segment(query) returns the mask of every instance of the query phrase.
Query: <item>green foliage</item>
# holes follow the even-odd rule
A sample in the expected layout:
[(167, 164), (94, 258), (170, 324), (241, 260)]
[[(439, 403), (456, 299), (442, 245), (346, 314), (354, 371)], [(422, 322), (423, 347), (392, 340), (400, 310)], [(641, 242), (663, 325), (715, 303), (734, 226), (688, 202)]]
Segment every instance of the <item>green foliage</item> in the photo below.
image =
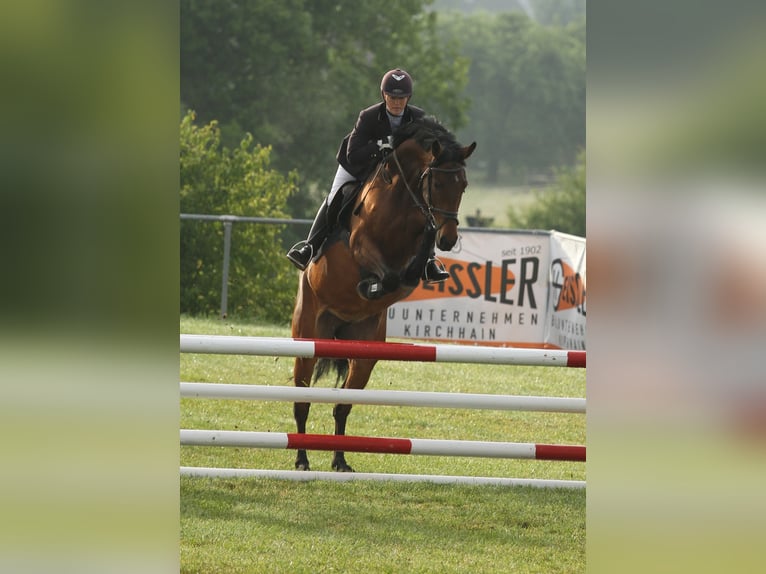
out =
[(260, 0), (256, 2), (234, 2), (215, 0), (181, 0), (181, 98), (183, 106), (196, 110), (201, 122), (219, 121), (224, 145), (233, 145), (246, 133), (252, 133), (255, 143), (271, 146), (274, 168), (284, 173), (299, 169), (302, 187), (290, 200), (294, 216), (307, 216), (315, 213), (317, 198), (307, 198), (309, 184), (317, 184), (323, 194), (328, 189), (337, 165), (334, 157), (342, 139), (352, 128), (359, 110), (380, 100), (379, 83), (384, 72), (397, 66), (409, 70), (416, 82), (412, 103), (421, 106), (454, 129), (465, 124), (467, 101), (462, 94), (466, 79), (467, 62), (438, 35), (435, 14), (423, 13), (428, 0), (408, 0), (399, 2), (343, 0), (323, 1), (289, 0)]
[[(194, 124), (195, 114), (189, 111), (180, 123), (180, 209), (182, 213), (268, 217), (287, 217), (285, 206), (288, 196), (295, 191), (297, 176), (292, 172), (286, 177), (270, 168), (270, 149), (253, 144), (253, 139), (247, 134), (236, 149), (229, 149), (221, 145), (221, 135), (216, 121), (201, 127)], [(295, 274), (288, 261), (282, 256), (279, 236), (282, 226), (234, 222), (232, 229), (228, 292), (229, 313), (243, 317), (252, 317), (283, 323), (289, 321), (295, 293)], [(181, 313), (212, 315), (220, 312), (222, 277), (224, 224), (220, 222), (182, 220), (181, 225), (180, 258)]]
[(511, 227), (522, 229), (552, 229), (582, 237), (586, 237), (586, 170), (585, 153), (581, 152), (576, 166), (572, 168), (559, 170), (556, 183), (552, 188), (544, 192), (536, 192), (536, 201), (521, 210), (512, 208), (508, 214)]

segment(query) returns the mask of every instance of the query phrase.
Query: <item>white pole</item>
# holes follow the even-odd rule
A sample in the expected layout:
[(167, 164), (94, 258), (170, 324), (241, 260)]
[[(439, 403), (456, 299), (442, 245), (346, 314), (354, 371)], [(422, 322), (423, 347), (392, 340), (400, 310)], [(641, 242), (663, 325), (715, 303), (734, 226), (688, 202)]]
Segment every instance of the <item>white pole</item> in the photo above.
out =
[(479, 441), (445, 440), (433, 439), (414, 439), (409, 440), (412, 445), (410, 454), (417, 455), (478, 457), (491, 458), (536, 459), (536, 443), (510, 443)]
[(364, 481), (413, 482), (425, 482), (443, 484), (491, 485), (502, 486), (527, 486), (541, 488), (585, 489), (586, 481), (543, 479), (525, 479), (513, 478), (402, 474), (368, 473), (355, 472), (349, 473), (314, 471), (292, 471), (196, 467), (180, 467), (180, 475), (191, 477), (230, 478), (260, 478), (305, 481), (323, 480), (341, 482)]
[(586, 413), (586, 399), (579, 398), (525, 396), (411, 391), (395, 391), (298, 387), (211, 383), (202, 383), (180, 382), (180, 396), (188, 398), (230, 399), (350, 404), (450, 408), (552, 412)]
[(181, 445), (198, 446), (217, 446), (248, 447), (277, 448), (286, 449), (288, 444), (288, 438), (286, 433), (235, 431), (180, 429)]
[(315, 353), (313, 341), (299, 341), (287, 338), (251, 337), (221, 336), (193, 335), (181, 335), (180, 342), (180, 353), (224, 354), (299, 357), (313, 357)]

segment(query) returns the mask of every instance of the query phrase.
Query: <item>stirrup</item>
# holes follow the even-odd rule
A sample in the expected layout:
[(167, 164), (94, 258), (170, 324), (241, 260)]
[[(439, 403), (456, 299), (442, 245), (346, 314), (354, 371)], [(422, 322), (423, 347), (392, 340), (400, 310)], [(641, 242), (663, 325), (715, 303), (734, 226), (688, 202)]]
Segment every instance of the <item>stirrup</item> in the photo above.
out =
[[(426, 263), (423, 274), (426, 283), (440, 283), (445, 281), (450, 278), (450, 274), (446, 270), (441, 262), (436, 258), (431, 258)], [(432, 271), (430, 274), (428, 270)]]
[[(308, 266), (314, 255), (314, 247), (307, 241), (300, 241), (293, 246), (287, 253), (286, 256), (296, 267), (302, 271)], [(304, 251), (307, 246), (309, 256), (305, 259)]]

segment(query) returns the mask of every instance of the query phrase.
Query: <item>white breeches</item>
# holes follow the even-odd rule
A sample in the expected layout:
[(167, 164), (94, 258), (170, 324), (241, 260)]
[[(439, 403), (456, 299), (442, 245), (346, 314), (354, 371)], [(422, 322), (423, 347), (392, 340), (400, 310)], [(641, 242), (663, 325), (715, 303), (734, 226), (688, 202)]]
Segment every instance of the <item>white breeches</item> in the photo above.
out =
[(336, 193), (344, 184), (355, 180), (356, 178), (340, 165), (339, 164), (328, 196), (326, 201), (328, 205), (331, 203)]

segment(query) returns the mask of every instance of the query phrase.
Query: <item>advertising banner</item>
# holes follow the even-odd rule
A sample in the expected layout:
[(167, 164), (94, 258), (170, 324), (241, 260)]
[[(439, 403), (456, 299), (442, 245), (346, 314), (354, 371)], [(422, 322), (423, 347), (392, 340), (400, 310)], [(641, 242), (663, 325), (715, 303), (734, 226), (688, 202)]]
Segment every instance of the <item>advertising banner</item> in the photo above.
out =
[[(437, 254), (450, 272), (451, 278), (444, 283), (427, 285), (421, 283), (409, 297), (388, 309), (387, 337), (450, 341), (460, 343), (519, 347), (566, 348), (570, 344), (584, 350), (585, 332), (585, 239), (544, 231), (473, 230), (461, 231), (460, 241), (451, 252)], [(582, 286), (582, 296), (571, 294), (576, 285)], [(579, 279), (570, 279), (575, 273)]]
[(551, 232), (551, 256), (547, 318), (544, 339), (547, 345), (559, 348), (577, 350), (585, 350), (586, 318), (586, 291), (585, 287), (586, 271), (586, 243), (583, 238), (556, 232)]

